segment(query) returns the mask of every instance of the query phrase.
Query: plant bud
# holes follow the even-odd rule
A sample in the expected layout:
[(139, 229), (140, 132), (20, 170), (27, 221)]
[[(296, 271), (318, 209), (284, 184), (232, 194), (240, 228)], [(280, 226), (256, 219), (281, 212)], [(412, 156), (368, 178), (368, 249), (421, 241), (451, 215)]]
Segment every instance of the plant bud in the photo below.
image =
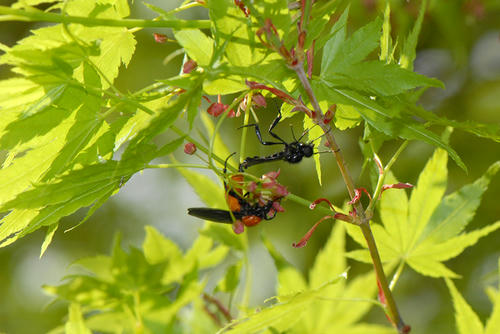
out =
[(190, 142), (189, 142), (185, 144), (184, 149), (184, 153), (188, 154), (189, 155), (193, 155), (196, 151), (197, 149), (195, 144)]
[(167, 36), (164, 34), (154, 33), (154, 36), (155, 42), (160, 43), (165, 43), (167, 40)]

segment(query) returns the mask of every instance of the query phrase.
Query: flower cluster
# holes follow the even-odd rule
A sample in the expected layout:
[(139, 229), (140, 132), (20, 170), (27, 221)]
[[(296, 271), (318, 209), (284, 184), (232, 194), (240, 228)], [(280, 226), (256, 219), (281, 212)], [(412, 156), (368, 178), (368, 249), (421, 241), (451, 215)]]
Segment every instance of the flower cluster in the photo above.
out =
[(278, 183), (277, 178), (281, 172), (275, 171), (264, 174), (258, 181), (244, 181), (244, 174), (234, 174), (229, 179), (229, 185), (226, 196), (229, 206), (233, 211), (236, 206), (239, 210), (235, 213), (239, 213), (243, 217), (240, 219), (236, 219), (233, 224), (233, 231), (237, 234), (243, 233), (245, 225), (248, 227), (257, 225), (262, 219), (267, 220), (273, 219), (278, 212), (283, 212), (284, 208), (281, 205), (281, 200), (289, 194), (286, 187)]

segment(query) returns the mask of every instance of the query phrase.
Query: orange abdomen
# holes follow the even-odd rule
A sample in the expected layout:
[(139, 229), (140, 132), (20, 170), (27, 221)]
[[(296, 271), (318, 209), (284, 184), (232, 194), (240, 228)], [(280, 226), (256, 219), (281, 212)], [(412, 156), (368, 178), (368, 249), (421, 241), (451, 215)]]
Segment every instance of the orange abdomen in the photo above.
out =
[(249, 227), (252, 226), (257, 225), (262, 219), (259, 217), (255, 216), (251, 215), (253, 216), (246, 216), (241, 219), (244, 225)]

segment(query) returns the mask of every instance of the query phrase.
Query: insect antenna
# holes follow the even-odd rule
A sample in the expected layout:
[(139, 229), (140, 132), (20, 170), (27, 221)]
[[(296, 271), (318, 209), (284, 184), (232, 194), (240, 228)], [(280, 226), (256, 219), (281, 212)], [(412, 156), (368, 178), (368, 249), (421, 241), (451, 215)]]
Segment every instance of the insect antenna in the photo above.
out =
[(294, 133), (293, 126), (294, 125), (290, 124), (291, 134), (292, 132), (292, 138), (293, 138), (295, 142), (299, 142), (298, 141)]
[(329, 153), (335, 152), (331, 150), (327, 150), (325, 151), (319, 151), (312, 153), (314, 154)]
[(331, 127), (329, 130), (316, 138), (310, 141), (310, 143), (312, 143), (319, 139), (323, 137), (328, 133), (331, 131)]
[(311, 129), (315, 126), (317, 125), (315, 125), (310, 128), (304, 131), (298, 140), (295, 141), (300, 142), (301, 139), (307, 134), (308, 134)]

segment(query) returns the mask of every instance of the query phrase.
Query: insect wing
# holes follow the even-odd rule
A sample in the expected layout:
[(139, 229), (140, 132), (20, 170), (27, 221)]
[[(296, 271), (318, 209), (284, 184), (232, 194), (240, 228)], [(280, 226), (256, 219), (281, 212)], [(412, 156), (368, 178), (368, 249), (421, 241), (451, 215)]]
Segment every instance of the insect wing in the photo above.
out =
[[(188, 208), (188, 214), (198, 218), (215, 222), (223, 223), (232, 224), (232, 218), (230, 212), (226, 210), (215, 209), (211, 208)], [(234, 217), (237, 219), (241, 218), (239, 212), (233, 212)]]

